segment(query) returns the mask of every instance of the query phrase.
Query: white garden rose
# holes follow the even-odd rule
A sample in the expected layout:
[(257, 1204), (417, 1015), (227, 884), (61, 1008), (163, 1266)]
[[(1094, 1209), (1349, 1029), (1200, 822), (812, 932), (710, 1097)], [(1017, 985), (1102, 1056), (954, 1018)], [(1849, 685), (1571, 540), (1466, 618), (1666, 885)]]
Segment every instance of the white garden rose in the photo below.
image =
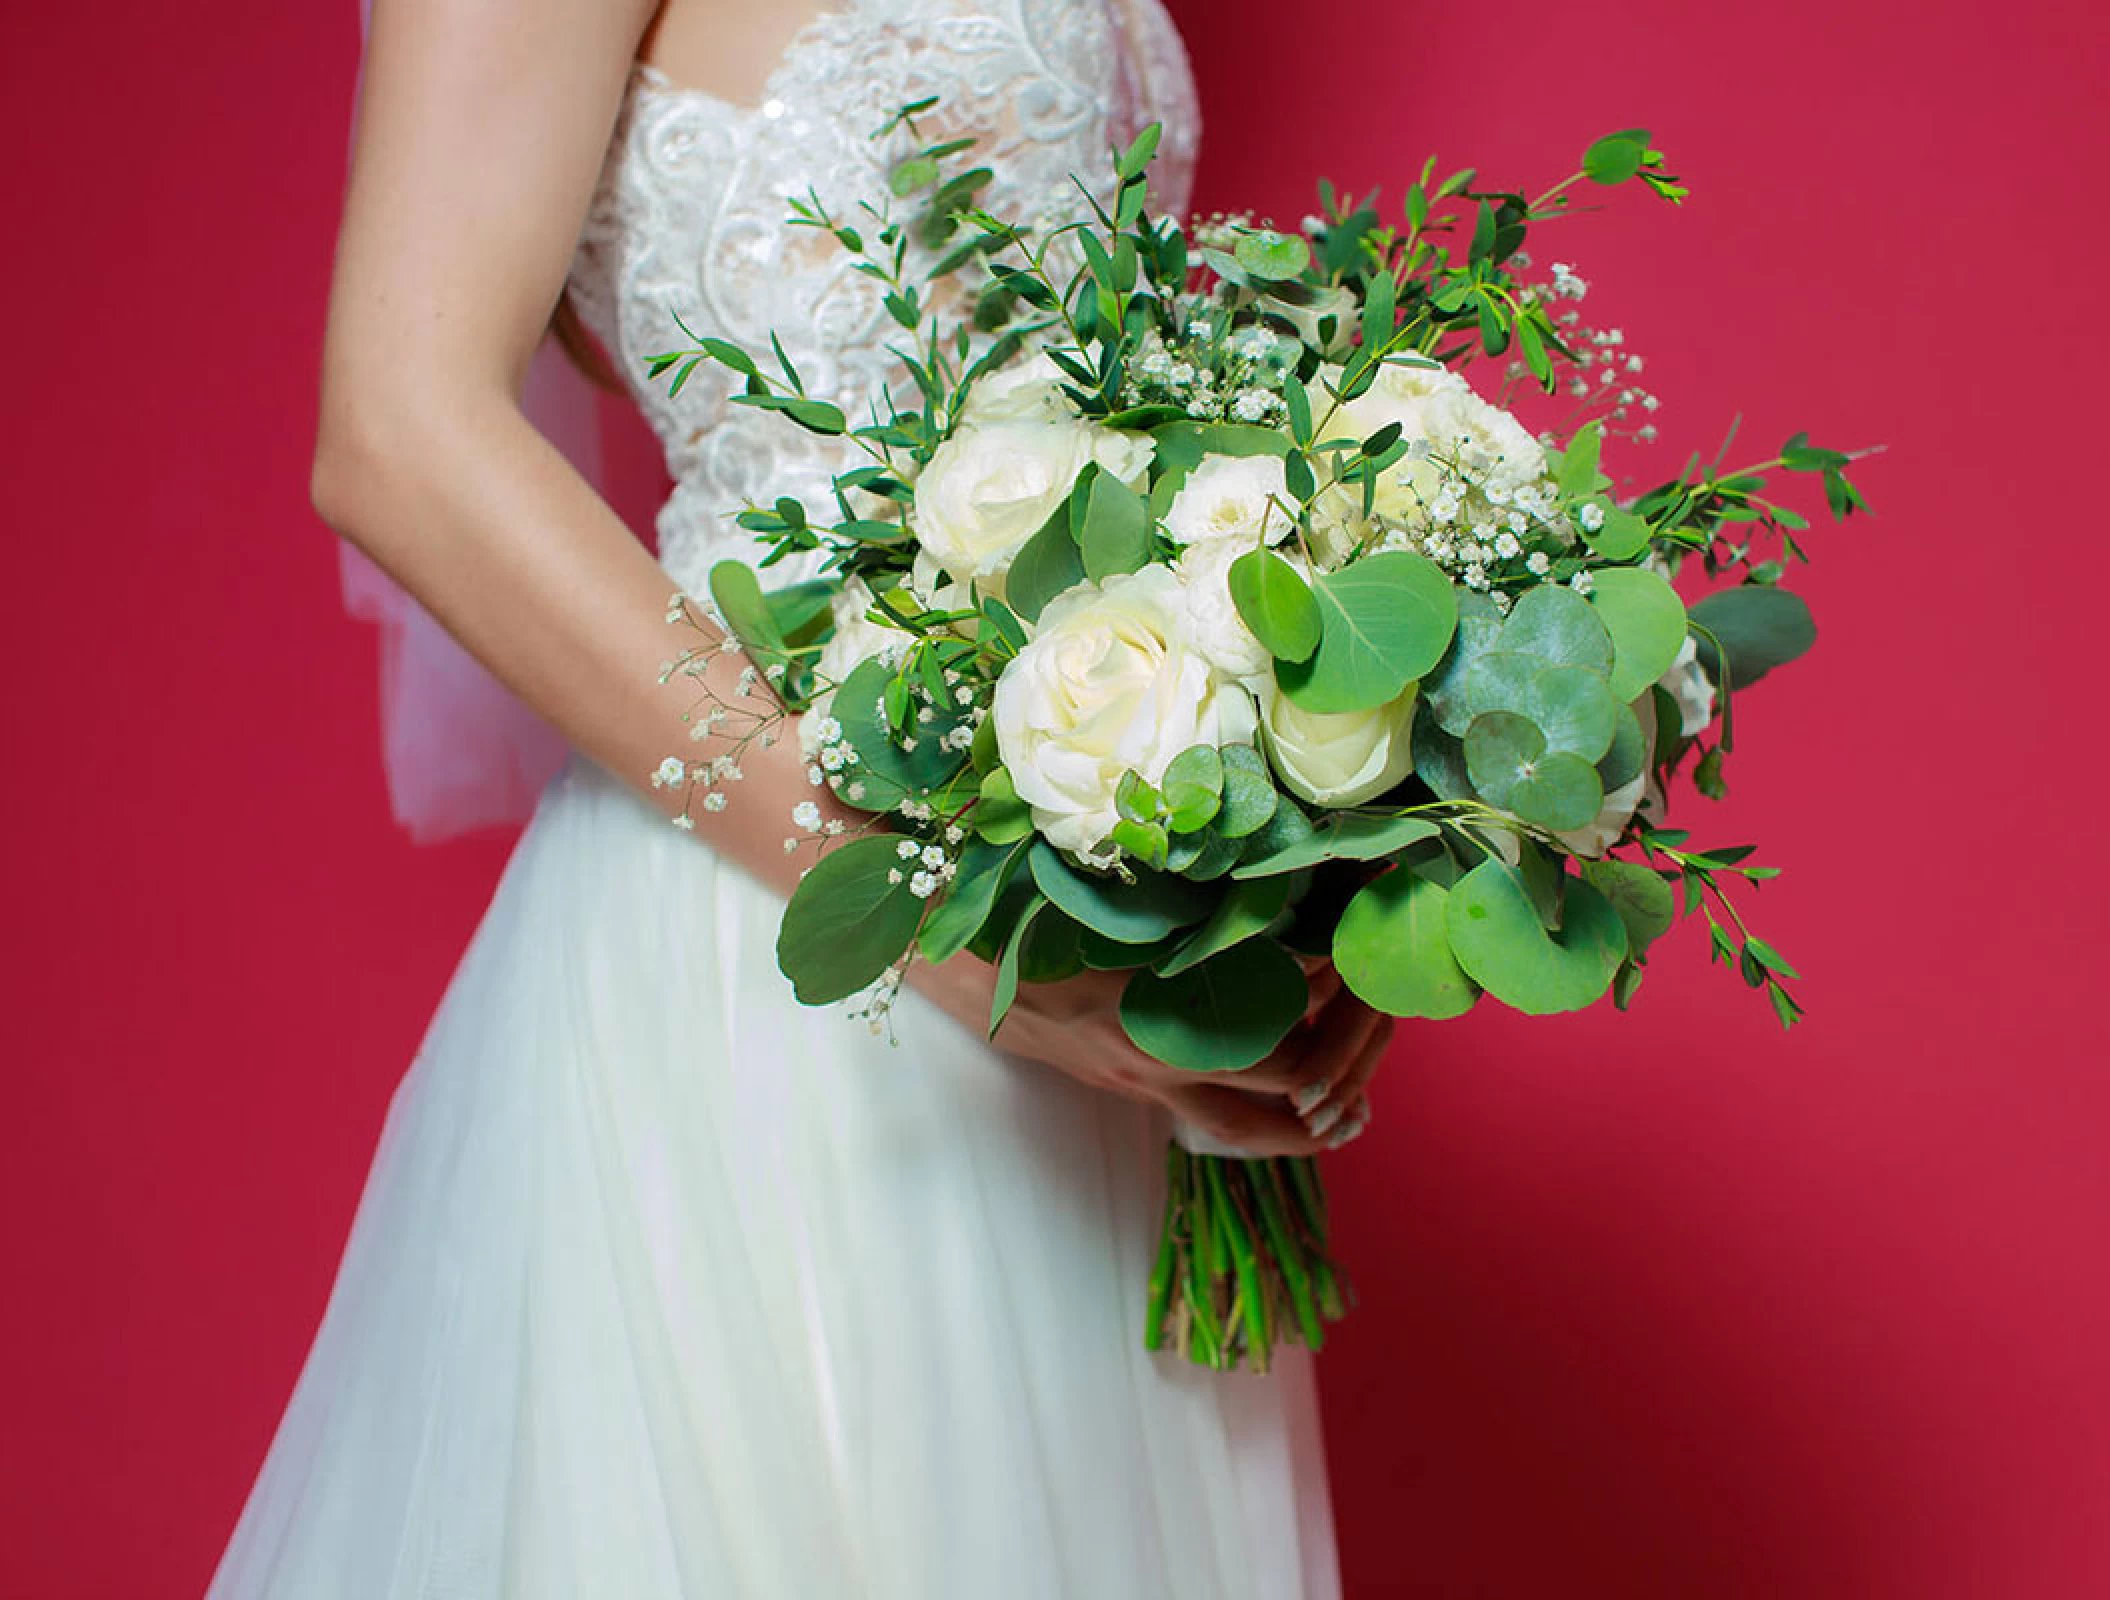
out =
[(1150, 440), (1074, 420), (997, 422), (986, 426), (963, 426), (935, 452), (915, 483), (916, 526), (922, 544), (943, 569), (958, 579), (977, 579), (1004, 573), (1017, 553), (1064, 500), (1087, 464), (1094, 461), (1132, 486), (1144, 480), (1151, 457)]
[(1192, 746), (1250, 743), (1257, 719), (1251, 695), (1216, 669), (1197, 645), (1187, 591), (1173, 570), (1155, 565), (1097, 584), (1082, 584), (1049, 602), (1030, 641), (998, 681), (993, 710), (998, 750), (1020, 797), (1030, 805), (1035, 825), (1052, 844), (1086, 858), (1109, 859), (1106, 842), (1118, 819), (1114, 794), (1129, 770), (1156, 784), (1173, 758)]
[[(1335, 407), (1318, 431), (1319, 441), (1350, 439), (1359, 441), (1396, 422), (1407, 440), (1431, 440), (1455, 427), (1451, 417), (1461, 399), (1476, 399), (1462, 376), (1444, 366), (1386, 364), (1365, 393)], [(1411, 451), (1381, 477), (1374, 491), (1373, 510), (1377, 515), (1402, 523), (1416, 520), (1445, 477), (1444, 469), (1425, 452)], [(1360, 510), (1360, 485), (1328, 492), (1354, 502)], [(1323, 419), (1330, 404), (1323, 389), (1314, 389), (1314, 406)], [(1338, 387), (1342, 377), (1338, 369), (1323, 369), (1321, 376), (1327, 385)]]
[(1411, 730), (1419, 686), (1412, 684), (1395, 700), (1369, 710), (1338, 714), (1311, 713), (1299, 707), (1269, 682), (1260, 691), (1262, 745), (1274, 770), (1291, 792), (1316, 805), (1337, 808), (1360, 804), (1392, 788), (1412, 770)]
[(818, 729), (829, 715), (837, 685), (864, 660), (878, 655), (897, 661), (912, 640), (907, 633), (871, 620), (868, 615), (875, 599), (863, 580), (852, 578), (830, 602), (836, 630), (823, 645), (815, 663), (816, 678), (823, 686), (798, 724), (799, 741), (809, 760), (817, 759), (820, 746)]
[[(1421, 527), (1446, 483), (1457, 483), (1460, 468), (1466, 478), (1506, 495), (1546, 476), (1545, 449), (1512, 414), (1484, 400), (1455, 372), (1443, 367), (1387, 365), (1367, 392), (1340, 406), (1321, 430), (1322, 438), (1360, 440), (1395, 422), (1406, 440), (1422, 441), (1382, 474), (1371, 497), (1373, 513), (1394, 526)], [(1323, 544), (1361, 536), (1361, 486), (1343, 486), (1322, 493), (1317, 531)], [(1329, 566), (1337, 559), (1321, 551)], [(1338, 374), (1323, 374), (1337, 384)]]
[(1673, 698), (1679, 707), (1681, 736), (1690, 740), (1705, 731), (1713, 719), (1716, 696), (1715, 686), (1698, 662), (1696, 637), (1688, 634), (1677, 656), (1658, 682)]
[(1040, 352), (975, 379), (961, 414), (963, 423), (973, 426), (984, 426), (1001, 422), (1074, 420), (1076, 415), (1061, 392), (1062, 374), (1046, 352)]
[[(1248, 552), (1246, 547), (1223, 538), (1190, 545), (1181, 555), (1175, 569), (1187, 591), (1195, 644), (1225, 676), (1253, 685), (1272, 678), (1272, 657), (1238, 613), (1230, 592), (1228, 575), (1231, 565)], [(1303, 564), (1291, 551), (1283, 557), (1301, 571)]]
[(1277, 543), (1291, 532), (1294, 523), (1283, 507), (1290, 503), (1283, 459), (1272, 455), (1237, 457), (1213, 454), (1205, 456), (1188, 474), (1164, 515), (1164, 528), (1174, 541), (1190, 547), (1210, 543), (1229, 543), (1242, 552), (1264, 543)]

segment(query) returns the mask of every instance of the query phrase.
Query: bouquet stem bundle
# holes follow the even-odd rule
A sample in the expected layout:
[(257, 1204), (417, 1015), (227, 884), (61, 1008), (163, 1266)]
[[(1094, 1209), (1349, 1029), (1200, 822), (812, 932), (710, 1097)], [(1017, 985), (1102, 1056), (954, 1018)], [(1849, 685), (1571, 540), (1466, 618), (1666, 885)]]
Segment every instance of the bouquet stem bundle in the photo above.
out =
[(1327, 1206), (1314, 1158), (1235, 1159), (1191, 1153), (1175, 1142), (1168, 1145), (1164, 1221), (1150, 1288), (1144, 1343), (1153, 1350), (1169, 1346), (1195, 1363), (1218, 1370), (1247, 1367), (1265, 1374), (1275, 1344), (1294, 1338), (1313, 1351), (1323, 1346), (1325, 1322), (1340, 1320), (1353, 1296), (1344, 1275), (1327, 1251)]

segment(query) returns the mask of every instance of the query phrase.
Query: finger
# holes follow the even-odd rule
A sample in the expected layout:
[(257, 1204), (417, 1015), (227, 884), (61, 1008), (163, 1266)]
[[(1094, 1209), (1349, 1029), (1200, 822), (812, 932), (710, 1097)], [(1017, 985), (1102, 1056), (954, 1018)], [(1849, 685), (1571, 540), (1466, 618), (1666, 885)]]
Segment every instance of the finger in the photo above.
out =
[(1315, 1136), (1326, 1137), (1336, 1132), (1355, 1111), (1391, 1043), (1394, 1030), (1388, 1017), (1386, 1024), (1375, 1029), (1346, 1069), (1332, 1084), (1324, 1098), (1304, 1112), (1306, 1123)]
[(1302, 1021), (1309, 1023), (1342, 991), (1342, 980), (1337, 969), (1328, 961), (1321, 965), (1307, 968), (1309, 997)]
[(1198, 1082), (1174, 1087), (1165, 1094), (1165, 1102), (1179, 1118), (1212, 1137), (1256, 1157), (1315, 1154), (1322, 1144), (1281, 1095), (1255, 1094), (1228, 1085)]

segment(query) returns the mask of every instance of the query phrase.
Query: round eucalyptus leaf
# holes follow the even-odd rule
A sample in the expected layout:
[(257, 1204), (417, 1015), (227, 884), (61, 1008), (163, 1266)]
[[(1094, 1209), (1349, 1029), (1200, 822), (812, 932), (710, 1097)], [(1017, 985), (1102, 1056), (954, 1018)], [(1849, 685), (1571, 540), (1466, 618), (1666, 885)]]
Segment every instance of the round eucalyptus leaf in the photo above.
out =
[(1461, 738), (1474, 715), (1467, 698), (1466, 684), (1472, 667), (1481, 656), (1496, 648), (1503, 619), (1486, 596), (1467, 590), (1460, 596), (1459, 615), (1453, 640), (1441, 664), (1422, 684), (1422, 697), (1442, 731)]
[(1266, 280), (1285, 280), (1297, 278), (1309, 266), (1311, 258), (1308, 243), (1302, 235), (1271, 230), (1260, 230), (1241, 233), (1233, 247), (1237, 264), (1255, 278)]
[(924, 911), (924, 902), (911, 893), (896, 852), (897, 840), (890, 836), (863, 839), (831, 849), (800, 881), (786, 907), (775, 946), (780, 969), (792, 982), (797, 999), (808, 1005), (828, 1004), (856, 993), (877, 980), (910, 946)]
[(1394, 699), (1441, 661), (1453, 635), (1457, 616), (1456, 593), (1448, 577), (1428, 559), (1405, 551), (1373, 555), (1319, 579), (1312, 588), (1322, 616), (1320, 642), (1307, 663), (1277, 662), (1277, 683), (1290, 699), (1309, 713), (1336, 714), (1372, 709)]
[(1623, 703), (1644, 693), (1674, 663), (1687, 634), (1685, 605), (1663, 576), (1646, 567), (1614, 567), (1597, 570), (1590, 602), (1611, 635), (1615, 656), (1610, 676), (1610, 692)]
[(1594, 763), (1611, 747), (1620, 706), (1599, 674), (1581, 667), (1557, 666), (1544, 669), (1531, 681), (1524, 709), (1544, 735), (1549, 750), (1573, 754), (1588, 763)]
[[(1506, 711), (1528, 716), (1532, 700), (1532, 682), (1549, 664), (1545, 658), (1530, 653), (1501, 649), (1484, 652), (1474, 661), (1465, 676), (1463, 700), (1470, 714), (1464, 719), (1467, 727), (1481, 712)], [(1456, 730), (1461, 738), (1466, 729)]]
[(1567, 883), (1561, 931), (1549, 934), (1515, 871), (1498, 860), (1488, 860), (1468, 872), (1451, 891), (1445, 909), (1450, 947), (1463, 971), (1499, 1000), (1524, 1013), (1539, 1015), (1580, 1009), (1604, 995), (1628, 950), (1625, 925), (1612, 905), (1585, 881)]
[(1565, 751), (1595, 763), (1611, 745), (1618, 707), (1600, 674), (1586, 668), (1551, 664), (1541, 657), (1503, 650), (1482, 655), (1467, 677), (1467, 701), (1477, 715), (1496, 711), (1516, 714), (1539, 726), (1549, 749)]
[(1364, 1002), (1392, 1016), (1437, 1019), (1459, 1016), (1472, 1007), (1480, 991), (1457, 962), (1449, 943), (1446, 909), (1449, 896), (1445, 889), (1400, 868), (1383, 874), (1361, 890), (1344, 911), (1334, 935), (1331, 955), (1345, 985)]
[(1555, 831), (1580, 828), (1596, 817), (1603, 806), (1603, 790), (1594, 767), (1582, 758), (1564, 751), (1548, 751), (1513, 786), (1506, 806), (1524, 821)]
[(1263, 648), (1278, 659), (1294, 662), (1308, 661), (1321, 640), (1321, 612), (1310, 587), (1291, 564), (1271, 550), (1258, 547), (1235, 560), (1228, 569), (1228, 587), (1235, 609)]
[(1309, 999), (1309, 985), (1297, 959), (1273, 939), (1256, 937), (1244, 940), (1171, 977), (1140, 969), (1125, 986), (1120, 1004), (1121, 1023), (1133, 1043), (1153, 1057), (1180, 1069), (1209, 1072), (1237, 1071), (1254, 1065), (1269, 1055), (1301, 1019)]
[(1214, 832), (1228, 840), (1241, 839), (1268, 825), (1282, 801), (1262, 754), (1251, 745), (1224, 746), (1220, 752), (1223, 769), (1222, 805), (1214, 821)]
[(1558, 663), (1609, 673), (1615, 660), (1611, 637), (1589, 601), (1567, 586), (1543, 583), (1523, 592), (1517, 599), (1502, 630), (1499, 649), (1539, 655)]
[(904, 751), (894, 738), (881, 704), (895, 670), (878, 658), (869, 658), (852, 669), (837, 691), (830, 710), (841, 726), (844, 740), (859, 757), (856, 775), (864, 787), (859, 799), (845, 801), (867, 811), (891, 811), (904, 796), (922, 795), (940, 787), (967, 762), (964, 753), (947, 748), (945, 736), (959, 726), (959, 717), (941, 713), (935, 722), (917, 726), (914, 751)]
[(1526, 716), (1508, 711), (1487, 711), (1474, 718), (1464, 739), (1465, 763), (1474, 788), (1492, 805), (1508, 808), (1516, 786), (1528, 777), (1546, 753), (1546, 740), (1540, 729)]

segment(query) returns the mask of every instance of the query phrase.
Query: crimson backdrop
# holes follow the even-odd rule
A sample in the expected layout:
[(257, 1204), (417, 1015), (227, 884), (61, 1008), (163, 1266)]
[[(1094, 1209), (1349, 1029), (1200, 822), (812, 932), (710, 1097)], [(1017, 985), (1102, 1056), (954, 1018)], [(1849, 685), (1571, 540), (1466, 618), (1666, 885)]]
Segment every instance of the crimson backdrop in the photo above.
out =
[[(1636, 476), (1674, 465), (1742, 408), (1754, 446), (1807, 424), (1824, 440), (1890, 442), (1864, 476), (1880, 520), (1813, 538), (1820, 652), (1752, 697), (1730, 803), (1695, 821), (1718, 843), (1755, 833), (1790, 871), (1760, 901), (1761, 928), (1805, 967), (1812, 1021), (1787, 1037), (1690, 943), (1657, 961), (1637, 1015), (1408, 1029), (1367, 1137), (1331, 1164), (1363, 1306), (1324, 1358), (1325, 1397), (1348, 1595), (1939, 1597), (2045, 1600), (2110, 1591), (2110, 1313), (2105, 1270), (2102, 752), (2100, 530), (2086, 503), (2100, 455), (2103, 26), (2085, 5), (2023, 0), (1998, 8), (1818, 0), (1716, 9), (1652, 0), (1443, 11), (1346, 0), (1299, 8), (1185, 0), (1209, 125), (1202, 201), (1301, 214), (1311, 172), (1391, 185), (1427, 148), (1526, 184), (1554, 178), (1596, 132), (1646, 122), (1697, 190), (1681, 214), (1634, 196), (1563, 230), (1556, 250), (1597, 283), (1590, 306), (1648, 354), (1668, 437)], [(316, 359), (354, 51), (352, 8), (233, 3), (215, 7), (14, 7), (0, 69), (13, 216), (4, 425), (14, 596), (0, 640), (16, 754), (6, 792), (8, 1122), (0, 1178), (7, 1253), (0, 1596), (193, 1595), (229, 1529), (314, 1326), (385, 1103), (504, 859), (504, 838), (419, 852), (389, 827), (375, 761), (370, 637), (336, 614), (333, 549), (304, 502)]]

